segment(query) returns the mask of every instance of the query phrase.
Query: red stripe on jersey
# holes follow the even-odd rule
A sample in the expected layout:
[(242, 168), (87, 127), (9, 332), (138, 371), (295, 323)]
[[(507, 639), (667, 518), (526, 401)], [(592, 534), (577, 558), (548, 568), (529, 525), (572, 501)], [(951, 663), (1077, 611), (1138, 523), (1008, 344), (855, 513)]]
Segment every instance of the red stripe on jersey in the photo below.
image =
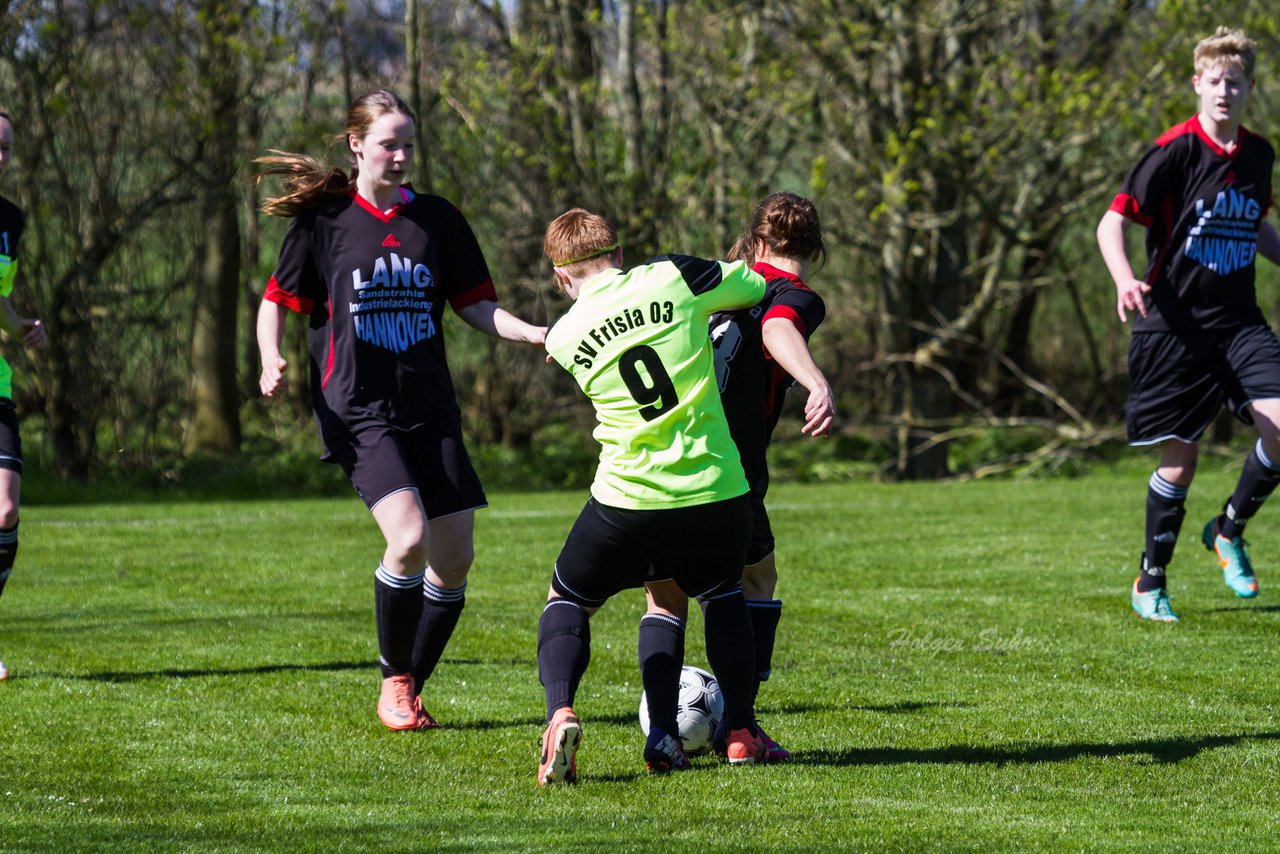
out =
[(801, 287), (806, 287), (798, 275), (778, 268), (765, 262), (761, 261), (752, 266), (752, 270), (758, 273), (767, 279), (780, 278), (784, 278)]
[(1141, 211), (1137, 199), (1127, 194), (1117, 194), (1110, 206), (1109, 210), (1114, 211), (1144, 227), (1150, 227), (1153, 223), (1153, 217)]
[[(792, 307), (783, 305), (774, 305), (769, 308), (761, 319), (762, 326), (770, 320), (776, 318), (790, 321), (797, 329), (802, 336), (807, 336), (808, 330), (803, 318)], [(771, 358), (765, 348), (766, 357)]]
[(449, 297), (449, 302), (455, 311), (486, 300), (497, 302), (496, 290), (490, 278), (485, 280), (466, 292)]
[(1195, 133), (1200, 130), (1197, 116), (1193, 116), (1191, 119), (1170, 128), (1163, 134), (1155, 140), (1155, 145), (1163, 147), (1167, 145), (1174, 140), (1189, 133)]
[(1173, 198), (1171, 194), (1166, 194), (1162, 206), (1166, 232), (1162, 247), (1154, 265), (1151, 269), (1151, 274), (1146, 281), (1148, 285), (1152, 285), (1160, 279), (1162, 269), (1169, 255), (1173, 230)]
[(299, 313), (309, 315), (313, 312), (315, 305), (314, 301), (285, 291), (280, 287), (276, 278), (272, 276), (269, 280), (267, 288), (263, 296), (264, 300), (279, 304)]
[[(332, 321), (329, 324), (329, 337), (326, 369), (322, 381), (321, 386), (322, 390), (326, 387), (334, 369), (334, 335)], [(331, 300), (329, 304), (331, 307)], [(330, 318), (332, 316), (330, 311)]]
[(1231, 151), (1227, 151), (1224, 147), (1211, 137), (1204, 128), (1198, 113), (1186, 121), (1170, 128), (1155, 141), (1156, 145), (1163, 147), (1178, 138), (1187, 134), (1194, 134), (1213, 152), (1229, 160), (1233, 160), (1241, 148), (1241, 144), (1246, 137), (1257, 135), (1242, 126), (1238, 127), (1235, 146)]
[(393, 206), (389, 211), (385, 212), (381, 210), (353, 189), (351, 194), (357, 205), (366, 211), (384, 222), (390, 222), (397, 217), (406, 204), (403, 201)]
[[(764, 413), (767, 424), (771, 418), (775, 408), (778, 392), (788, 376), (784, 370), (775, 363), (770, 370), (770, 377), (764, 399)], [(771, 358), (765, 350), (766, 357)]]

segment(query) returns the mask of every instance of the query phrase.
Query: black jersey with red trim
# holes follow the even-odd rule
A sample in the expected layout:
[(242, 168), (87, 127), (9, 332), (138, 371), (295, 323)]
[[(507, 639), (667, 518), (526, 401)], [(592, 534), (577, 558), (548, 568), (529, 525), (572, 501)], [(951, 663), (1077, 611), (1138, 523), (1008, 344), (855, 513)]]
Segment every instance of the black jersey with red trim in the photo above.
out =
[(791, 321), (807, 341), (825, 317), (825, 303), (796, 276), (765, 263), (757, 263), (752, 269), (766, 279), (766, 292), (760, 303), (752, 308), (715, 313), (709, 321), (714, 351), (717, 380), (731, 431), (750, 481), (765, 463), (767, 448), (782, 411), (786, 392), (794, 381), (772, 358), (763, 343), (763, 324), (770, 319), (781, 318)]
[(264, 298), (309, 316), (314, 408), (328, 456), (345, 445), (353, 434), (368, 426), (385, 425), (404, 430), (460, 415), (447, 362), (442, 322), (445, 299), (456, 309), (497, 297), (482, 252), (469, 224), (455, 207), (438, 196), (416, 194), (404, 187), (402, 203), (385, 213), (354, 193), (296, 217), (287, 232)]
[(1255, 281), (1258, 232), (1273, 202), (1271, 174), (1276, 154), (1267, 139), (1240, 127), (1235, 148), (1228, 153), (1207, 134), (1196, 115), (1161, 135), (1126, 178), (1110, 209), (1147, 228), (1148, 263), (1144, 279), (1152, 288), (1144, 298), (1147, 316), (1134, 318), (1134, 331), (1226, 329), (1265, 321), (1256, 301)]

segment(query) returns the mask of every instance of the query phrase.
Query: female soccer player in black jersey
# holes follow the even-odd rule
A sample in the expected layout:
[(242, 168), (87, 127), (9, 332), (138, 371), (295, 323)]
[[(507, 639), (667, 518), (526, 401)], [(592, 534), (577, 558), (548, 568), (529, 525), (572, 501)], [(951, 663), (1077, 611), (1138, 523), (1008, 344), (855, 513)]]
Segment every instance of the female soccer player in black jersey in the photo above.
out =
[[(781, 413), (787, 389), (795, 382), (808, 390), (802, 432), (815, 437), (829, 433), (835, 413), (832, 389), (809, 351), (808, 340), (826, 315), (823, 300), (804, 283), (813, 262), (826, 255), (818, 215), (812, 202), (792, 193), (775, 193), (759, 203), (747, 227), (729, 253), (730, 260), (744, 259), (767, 280), (766, 295), (756, 307), (715, 314), (710, 323), (721, 399), (747, 476), (753, 513), (753, 529), (742, 580), (755, 639), (756, 687), (770, 676), (772, 653), (783, 602), (775, 598), (777, 579), (773, 536), (764, 501), (769, 482), (766, 452)], [(648, 584), (649, 609), (641, 623), (639, 657), (651, 720), (658, 729), (674, 730), (688, 598), (669, 580)], [(791, 755), (760, 728), (770, 762), (786, 761)], [(650, 767), (683, 768), (682, 756), (665, 763), (655, 758)]]
[[(12, 571), (18, 547), (18, 518), (22, 462), (22, 452), (15, 409), (11, 397), (11, 369), (0, 356), (0, 594)], [(45, 342), (45, 330), (40, 320), (18, 317), (7, 300), (12, 290), (18, 260), (18, 243), (24, 229), (25, 221), (21, 210), (8, 199), (0, 197), (0, 328), (27, 346), (41, 348)], [(7, 110), (0, 108), (0, 177), (6, 172), (11, 162), (14, 132), (13, 120)], [(10, 671), (0, 661), (0, 681), (7, 679)]]
[(261, 159), (265, 174), (284, 177), (284, 194), (264, 203), (264, 212), (292, 219), (258, 314), (257, 335), (262, 360), (261, 393), (270, 398), (282, 392), (287, 364), (280, 351), (285, 315), (290, 309), (308, 317), (313, 403), (326, 460), (341, 465), (381, 529), (387, 544), (375, 576), (376, 616), (383, 680), (377, 714), (394, 731), (439, 726), (422, 706), (420, 694), (458, 622), (473, 554), (474, 511), (487, 503), (462, 441), (459, 410), (446, 359), (442, 322), (445, 301), (470, 325), (490, 335), (541, 345), (547, 332), (501, 310), (481, 249), (463, 215), (443, 198), (415, 193), (403, 184), (413, 158), (414, 119), (407, 105), (391, 91), (377, 90), (360, 97), (349, 109), (343, 137), (349, 149), (350, 175), (303, 155), (279, 153)]

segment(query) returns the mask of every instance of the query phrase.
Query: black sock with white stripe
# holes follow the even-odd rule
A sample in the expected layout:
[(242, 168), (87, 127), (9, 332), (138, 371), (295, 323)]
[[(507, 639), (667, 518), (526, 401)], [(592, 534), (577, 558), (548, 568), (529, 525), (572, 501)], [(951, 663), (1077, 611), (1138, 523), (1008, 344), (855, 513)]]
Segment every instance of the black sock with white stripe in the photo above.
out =
[(1166, 587), (1166, 569), (1172, 558), (1181, 526), (1185, 515), (1185, 502), (1189, 487), (1176, 485), (1162, 478), (1157, 470), (1150, 478), (1146, 507), (1146, 545), (1142, 569), (1136, 585), (1139, 593)]
[(753, 697), (757, 695), (761, 683), (771, 678), (772, 658), (778, 625), (782, 611), (782, 600), (746, 600), (751, 619), (754, 641), (756, 668), (756, 680), (754, 686)]
[(1247, 458), (1234, 492), (1218, 520), (1219, 533), (1228, 539), (1233, 539), (1242, 535), (1247, 523), (1280, 484), (1280, 467), (1267, 456), (1259, 439)]
[(537, 655), (540, 682), (545, 688), (548, 722), (558, 709), (572, 706), (579, 683), (590, 661), (590, 627), (588, 614), (578, 605), (563, 599), (553, 599), (546, 604), (539, 621)]
[(680, 677), (684, 659), (685, 621), (669, 615), (653, 613), (644, 615), (640, 624), (638, 643), (639, 663), (650, 723), (659, 727), (672, 736), (678, 733), (677, 713)]
[(465, 604), (466, 582), (459, 588), (448, 589), (436, 586), (423, 577), (421, 595), (422, 609), (414, 643), (413, 666), (416, 688), (419, 693), (433, 672), (456, 627)]
[(412, 672), (414, 640), (422, 610), (422, 598), (419, 591), (423, 580), (423, 574), (408, 577), (396, 576), (381, 563), (375, 573), (375, 601), (381, 672), (384, 678)]
[(16, 522), (11, 528), (0, 529), (0, 594), (2, 594), (13, 567), (18, 549), (18, 523)]

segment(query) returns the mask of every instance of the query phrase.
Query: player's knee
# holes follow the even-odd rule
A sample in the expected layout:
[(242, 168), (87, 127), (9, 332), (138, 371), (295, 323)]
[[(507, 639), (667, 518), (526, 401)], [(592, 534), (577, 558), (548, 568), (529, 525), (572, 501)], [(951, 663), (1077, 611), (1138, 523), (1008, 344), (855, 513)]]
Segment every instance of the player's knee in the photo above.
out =
[(430, 564), (433, 570), (444, 580), (461, 582), (465, 579), (474, 561), (475, 554), (473, 542), (460, 542), (458, 543), (438, 544), (432, 549)]
[(776, 566), (771, 558), (751, 566), (744, 568), (741, 581), (744, 594), (747, 599), (763, 599), (772, 598), (777, 585), (777, 573)]
[(18, 505), (6, 499), (0, 499), (0, 529), (10, 529), (18, 524), (19, 518)]
[(393, 537), (388, 539), (388, 550), (390, 557), (406, 566), (423, 566), (427, 561), (428, 541), (424, 531), (403, 530), (399, 532)]
[(666, 581), (646, 585), (646, 592), (649, 599), (650, 611), (664, 613), (682, 619), (686, 619), (688, 610), (688, 596), (673, 582)]
[(1164, 480), (1179, 486), (1189, 486), (1197, 470), (1199, 452), (1198, 445), (1179, 442), (1170, 442), (1162, 451), (1158, 472)]

